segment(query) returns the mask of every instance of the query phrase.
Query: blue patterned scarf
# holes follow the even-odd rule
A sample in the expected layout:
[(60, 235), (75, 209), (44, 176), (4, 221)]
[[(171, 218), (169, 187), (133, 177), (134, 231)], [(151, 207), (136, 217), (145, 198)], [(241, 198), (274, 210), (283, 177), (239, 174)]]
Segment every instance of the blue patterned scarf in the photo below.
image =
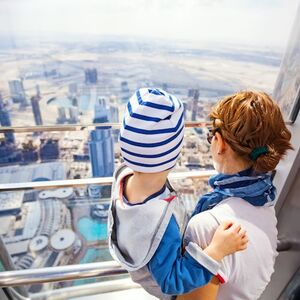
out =
[(241, 198), (255, 206), (263, 206), (268, 203), (273, 206), (274, 204), (276, 189), (272, 183), (272, 179), (269, 173), (254, 175), (251, 168), (232, 175), (227, 175), (221, 173), (211, 177), (209, 180), (209, 184), (213, 189), (213, 191), (202, 196), (199, 200), (193, 213), (195, 215), (203, 211), (209, 210), (226, 198), (231, 197), (237, 197)]

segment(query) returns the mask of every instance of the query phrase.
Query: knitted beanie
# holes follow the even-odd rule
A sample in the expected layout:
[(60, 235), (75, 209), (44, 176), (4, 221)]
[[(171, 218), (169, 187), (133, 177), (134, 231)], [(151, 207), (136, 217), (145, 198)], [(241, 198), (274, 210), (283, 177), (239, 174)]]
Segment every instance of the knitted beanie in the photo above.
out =
[(176, 164), (176, 160), (180, 153), (182, 145), (184, 130), (183, 103), (174, 96), (160, 89), (155, 89), (141, 88), (135, 92), (127, 104), (123, 121), (121, 125), (119, 139), (122, 156), (126, 165), (136, 171), (147, 173), (154, 173), (164, 171), (171, 168)]

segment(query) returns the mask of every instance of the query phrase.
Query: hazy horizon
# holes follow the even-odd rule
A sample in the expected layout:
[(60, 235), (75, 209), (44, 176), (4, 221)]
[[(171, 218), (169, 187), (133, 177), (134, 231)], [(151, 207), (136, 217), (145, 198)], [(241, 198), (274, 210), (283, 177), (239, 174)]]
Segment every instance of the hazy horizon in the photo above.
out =
[(45, 36), (59, 37), (64, 35), (71, 37), (75, 35), (87, 37), (104, 37), (115, 36), (126, 39), (130, 38), (146, 40), (160, 39), (168, 41), (177, 40), (190, 41), (196, 44), (238, 44), (261, 48), (284, 48), (287, 42), (293, 24), (299, 1), (269, 0), (256, 1), (246, 0), (237, 1), (231, 0), (192, 0), (188, 1), (178, 0), (155, 0), (151, 1), (141, 0), (124, 1), (120, 0), (89, 0), (89, 2), (81, 0), (29, 0), (25, 1), (19, 0), (1, 0), (0, 5), (0, 32), (8, 34), (13, 37), (25, 33), (29, 33), (37, 38)]

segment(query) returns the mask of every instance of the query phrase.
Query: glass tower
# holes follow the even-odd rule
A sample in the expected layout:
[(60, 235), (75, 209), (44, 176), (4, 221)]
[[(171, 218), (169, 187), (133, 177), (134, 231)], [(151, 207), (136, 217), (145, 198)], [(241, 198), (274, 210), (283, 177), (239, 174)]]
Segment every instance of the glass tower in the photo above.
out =
[[(90, 158), (92, 166), (92, 173), (93, 177), (97, 177), (112, 176), (114, 169), (114, 152), (112, 135), (112, 131), (110, 127), (97, 127), (96, 129), (91, 131), (89, 145), (90, 154)], [(106, 103), (104, 99), (99, 98), (96, 103), (95, 108), (95, 112), (94, 123), (103, 123), (108, 122), (109, 109), (106, 107)]]

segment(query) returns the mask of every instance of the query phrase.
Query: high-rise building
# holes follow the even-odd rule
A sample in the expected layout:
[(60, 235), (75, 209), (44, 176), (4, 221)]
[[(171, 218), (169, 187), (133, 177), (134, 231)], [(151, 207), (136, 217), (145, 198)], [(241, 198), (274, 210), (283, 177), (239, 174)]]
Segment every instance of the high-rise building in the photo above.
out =
[(24, 87), (23, 82), (22, 80), (12, 80), (7, 83), (9, 83), (9, 87), (12, 100), (16, 103), (21, 103), (21, 105), (25, 106), (28, 104), (27, 101)]
[(79, 112), (77, 107), (73, 106), (69, 107), (58, 107), (58, 116), (56, 120), (57, 124), (72, 123), (70, 124), (78, 123), (79, 119)]
[(69, 114), (70, 118), (69, 119), (69, 123), (72, 123), (73, 124), (78, 122), (79, 118), (78, 116), (79, 116), (78, 108), (76, 107), (70, 107), (69, 110)]
[[(89, 144), (90, 156), (93, 177), (99, 177), (112, 176), (114, 169), (114, 151), (112, 135), (110, 127), (97, 127), (95, 130), (91, 131)], [(105, 99), (99, 98), (95, 106), (95, 112), (94, 123), (103, 123), (108, 122), (108, 110), (105, 104)]]
[(29, 163), (34, 162), (38, 160), (38, 150), (36, 146), (34, 145), (33, 144), (32, 140), (27, 141), (29, 142), (23, 142), (22, 145), (22, 151), (23, 159), (24, 163)]
[(32, 97), (31, 98), (31, 104), (34, 117), (36, 126), (37, 125), (41, 125), (43, 124), (42, 119), (40, 108), (39, 102), (41, 98), (37, 95), (36, 95)]
[(37, 83), (36, 88), (36, 96), (40, 98), (41, 98), (41, 94), (39, 85)]
[(193, 89), (195, 90), (189, 90), (189, 95), (191, 95), (192, 99), (192, 115), (191, 119), (192, 121), (196, 121), (197, 120), (198, 104), (199, 97), (200, 93), (199, 95), (199, 90), (197, 89)]
[(72, 105), (76, 107), (78, 107), (78, 98), (75, 96), (71, 96), (71, 98), (70, 98), (72, 102)]
[[(111, 105), (110, 107), (109, 116), (109, 122), (115, 123), (119, 123), (119, 108), (116, 106)], [(119, 129), (112, 129), (112, 134), (114, 142), (117, 143), (118, 141), (119, 133)]]
[(59, 146), (58, 141), (59, 140), (50, 138), (51, 139), (41, 139), (40, 153), (40, 157), (43, 162), (45, 162), (44, 161), (55, 160), (59, 158)]
[(187, 120), (187, 116), (188, 106), (186, 102), (183, 102), (183, 106), (184, 110), (183, 109), (184, 115), (184, 119)]
[(128, 83), (127, 81), (123, 81), (122, 83), (121, 81), (121, 99), (123, 103), (128, 102), (129, 99), (131, 95), (130, 96), (130, 92), (129, 88)]
[[(6, 127), (7, 127), (11, 126), (11, 122), (10, 118), (9, 113), (5, 104), (4, 103), (1, 93), (0, 94), (0, 122), (1, 126)], [(9, 132), (4, 134), (6, 143), (14, 143), (15, 141), (14, 134)]]
[(69, 84), (69, 94), (73, 95), (77, 94), (78, 90), (77, 84), (76, 83), (73, 83)]
[(5, 164), (5, 165), (9, 164), (20, 163), (22, 160), (22, 154), (20, 150), (18, 149), (16, 149), (15, 145), (11, 143), (7, 143), (7, 141), (1, 141), (0, 139), (0, 164)]
[(57, 121), (56, 119), (57, 124), (62, 124), (66, 122), (67, 120), (66, 115), (66, 111), (64, 107), (58, 107), (58, 114)]
[(109, 111), (106, 105), (108, 103), (106, 103), (107, 101), (105, 97), (98, 97), (98, 98), (94, 107), (95, 114), (94, 115), (93, 123), (103, 123), (108, 122), (109, 118)]
[(109, 117), (109, 122), (116, 123), (120, 122), (119, 121), (119, 108), (116, 106), (110, 106)]
[(98, 128), (100, 129), (93, 130), (91, 133), (89, 145), (90, 151), (90, 156), (92, 167), (92, 171), (93, 177), (101, 177), (112, 176), (114, 169), (114, 159), (113, 142), (111, 134), (111, 129)]
[(85, 83), (88, 84), (93, 84), (97, 83), (98, 79), (98, 75), (97, 70), (96, 68), (87, 68), (89, 69), (85, 69)]
[(188, 97), (192, 98), (194, 96), (195, 90), (196, 89), (189, 89), (188, 92)]
[(51, 69), (50, 71), (46, 70), (44, 71), (44, 75), (46, 78), (49, 77), (57, 77), (59, 74), (56, 69)]

